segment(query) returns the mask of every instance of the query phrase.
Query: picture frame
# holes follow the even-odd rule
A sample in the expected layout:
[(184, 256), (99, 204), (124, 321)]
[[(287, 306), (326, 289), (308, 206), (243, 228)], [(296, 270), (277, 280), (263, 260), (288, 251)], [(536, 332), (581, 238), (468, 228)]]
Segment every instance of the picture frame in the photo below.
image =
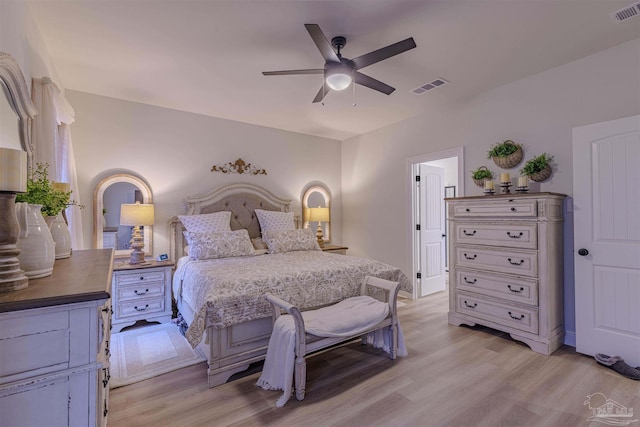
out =
[(452, 198), (456, 197), (456, 186), (446, 186), (444, 187), (445, 191), (445, 198)]

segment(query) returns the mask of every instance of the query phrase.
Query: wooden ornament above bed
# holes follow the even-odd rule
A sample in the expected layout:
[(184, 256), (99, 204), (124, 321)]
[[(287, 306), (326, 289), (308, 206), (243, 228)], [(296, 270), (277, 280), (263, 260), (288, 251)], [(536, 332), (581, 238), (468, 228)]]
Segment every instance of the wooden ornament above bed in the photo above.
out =
[(228, 162), (227, 164), (219, 165), (214, 165), (211, 170), (213, 172), (221, 172), (227, 174), (235, 173), (240, 174), (263, 175), (267, 175), (267, 170), (254, 167), (251, 163), (247, 163), (240, 158), (233, 162)]

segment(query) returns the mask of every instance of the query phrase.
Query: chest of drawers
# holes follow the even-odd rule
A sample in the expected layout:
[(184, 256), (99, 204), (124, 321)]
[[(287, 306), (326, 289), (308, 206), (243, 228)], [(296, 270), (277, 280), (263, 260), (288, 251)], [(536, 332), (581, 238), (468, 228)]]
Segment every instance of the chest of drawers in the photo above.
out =
[(170, 321), (172, 313), (171, 298), (171, 275), (173, 263), (169, 261), (150, 261), (143, 264), (131, 265), (125, 262), (115, 262), (113, 270), (112, 295), (113, 312), (112, 327), (112, 333), (120, 332), (123, 328), (134, 324), (139, 320), (156, 321), (161, 323)]
[(52, 275), (45, 278), (29, 280), (29, 286), (25, 289), (0, 294), (0, 425), (26, 427), (105, 426), (107, 421), (109, 389), (110, 294), (112, 259), (112, 250), (78, 250), (66, 259), (56, 260)]
[(512, 338), (523, 342), (537, 352), (549, 355), (564, 343), (563, 308), (563, 202), (565, 195), (550, 193), (531, 193), (527, 194), (471, 197), (447, 199), (450, 234), (450, 292), (449, 323), (453, 325), (472, 325), (479, 324), (509, 333)]

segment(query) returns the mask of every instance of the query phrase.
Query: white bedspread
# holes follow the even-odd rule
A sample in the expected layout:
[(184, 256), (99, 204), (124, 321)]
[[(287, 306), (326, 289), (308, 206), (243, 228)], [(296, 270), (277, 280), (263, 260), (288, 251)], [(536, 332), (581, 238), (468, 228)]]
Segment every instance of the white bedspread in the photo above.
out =
[[(367, 296), (357, 296), (319, 310), (311, 310), (302, 313), (306, 331), (311, 334), (323, 337), (345, 337), (356, 336), (364, 332), (382, 321), (389, 314), (389, 305)], [(256, 385), (268, 390), (283, 390), (283, 394), (276, 402), (276, 407), (282, 407), (289, 399), (292, 393), (292, 387), (295, 359), (295, 325), (292, 315), (283, 315), (276, 320), (270, 340), (262, 373)], [(407, 354), (402, 335), (399, 331), (398, 338), (398, 355), (403, 356)], [(383, 349), (385, 341), (373, 340), (369, 342)], [(381, 335), (389, 335), (381, 332), (377, 331)], [(390, 350), (389, 345), (386, 351)]]
[(276, 295), (304, 310), (334, 303), (360, 294), (361, 283), (366, 275), (400, 282), (401, 289), (412, 293), (412, 283), (399, 269), (375, 260), (316, 251), (298, 251), (285, 253), (200, 261), (190, 261), (185, 258), (180, 260), (174, 277), (173, 292), (179, 306), (185, 303), (195, 312), (186, 334), (188, 340), (194, 347), (201, 341), (207, 326), (224, 327), (271, 316), (271, 306), (263, 297), (267, 292)]

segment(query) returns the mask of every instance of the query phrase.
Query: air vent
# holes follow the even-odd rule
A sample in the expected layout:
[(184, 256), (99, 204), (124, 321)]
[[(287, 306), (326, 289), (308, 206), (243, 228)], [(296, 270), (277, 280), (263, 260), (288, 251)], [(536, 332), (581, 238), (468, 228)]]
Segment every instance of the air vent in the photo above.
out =
[(617, 22), (622, 22), (632, 18), (640, 15), (640, 2), (638, 2), (619, 10), (612, 13), (610, 15), (613, 20)]
[(421, 94), (431, 90), (449, 83), (447, 80), (441, 78), (437, 78), (437, 79), (416, 88), (411, 91), (416, 94)]

